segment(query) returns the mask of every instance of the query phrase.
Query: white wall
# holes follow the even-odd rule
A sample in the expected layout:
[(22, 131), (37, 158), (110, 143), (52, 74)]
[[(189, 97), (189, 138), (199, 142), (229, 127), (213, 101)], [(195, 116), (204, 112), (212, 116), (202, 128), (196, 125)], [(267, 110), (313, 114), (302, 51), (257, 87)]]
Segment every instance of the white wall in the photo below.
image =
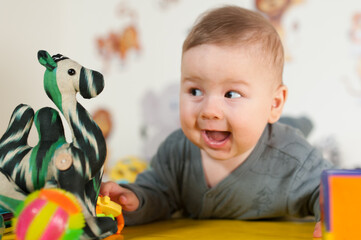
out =
[[(162, 102), (162, 96), (167, 90), (167, 86), (177, 83), (180, 73), (181, 46), (187, 31), (200, 13), (209, 8), (223, 4), (235, 4), (255, 10), (254, 0), (223, 1), (217, 0), (198, 1), (184, 0), (118, 0), (96, 1), (77, 0), (50, 1), (44, 0), (30, 1), (22, 0), (16, 1), (2, 0), (0, 11), (0, 136), (5, 131), (12, 111), (20, 103), (29, 104), (36, 110), (44, 106), (54, 106), (46, 96), (42, 86), (42, 80), (44, 69), (37, 61), (37, 51), (44, 48), (51, 54), (61, 53), (77, 61), (87, 67), (103, 72), (106, 82), (105, 91), (98, 97), (91, 100), (81, 101), (91, 112), (100, 107), (108, 108), (113, 115), (114, 129), (108, 143), (110, 160), (114, 162), (118, 159), (128, 155), (135, 155), (143, 157), (145, 140), (140, 135), (141, 128), (145, 121), (142, 114), (142, 105), (147, 93), (151, 91), (158, 96), (158, 102)], [(291, 58), (285, 67), (284, 80), (289, 89), (289, 97), (284, 113), (293, 116), (307, 115), (311, 118), (315, 126), (310, 137), (310, 142), (317, 143), (330, 136), (337, 141), (343, 166), (348, 167), (360, 166), (361, 146), (361, 95), (352, 95), (345, 86), (350, 86), (355, 90), (361, 89), (361, 76), (357, 75), (356, 63), (361, 57), (361, 46), (351, 41), (350, 36), (352, 15), (361, 11), (361, 6), (358, 1), (350, 0), (339, 1), (333, 0), (306, 0), (288, 9), (282, 23), (286, 32), (286, 42)], [(128, 56), (124, 62), (114, 59), (105, 66), (104, 62), (96, 47), (96, 38), (105, 36), (111, 31), (120, 31), (131, 23), (137, 26), (141, 51), (130, 50)], [(33, 130), (29, 144), (34, 145), (37, 140)], [(127, 11), (119, 14), (121, 7)], [(349, 80), (349, 85), (345, 84), (345, 80)]]

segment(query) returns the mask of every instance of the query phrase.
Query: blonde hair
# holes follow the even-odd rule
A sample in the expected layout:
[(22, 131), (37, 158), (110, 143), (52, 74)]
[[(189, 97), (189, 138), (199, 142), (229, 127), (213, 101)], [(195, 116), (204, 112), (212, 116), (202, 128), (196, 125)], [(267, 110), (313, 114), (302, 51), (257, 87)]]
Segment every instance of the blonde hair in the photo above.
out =
[(277, 32), (270, 22), (264, 18), (261, 14), (236, 6), (225, 6), (220, 8), (212, 9), (206, 12), (199, 17), (186, 38), (183, 44), (182, 54), (183, 53), (192, 48), (204, 44), (211, 44), (226, 45), (230, 46), (242, 44), (249, 46), (259, 46), (261, 51), (265, 56), (260, 57), (267, 59), (271, 65), (272, 69), (276, 74), (277, 78), (282, 82), (282, 77), (284, 61), (284, 53), (282, 43)]

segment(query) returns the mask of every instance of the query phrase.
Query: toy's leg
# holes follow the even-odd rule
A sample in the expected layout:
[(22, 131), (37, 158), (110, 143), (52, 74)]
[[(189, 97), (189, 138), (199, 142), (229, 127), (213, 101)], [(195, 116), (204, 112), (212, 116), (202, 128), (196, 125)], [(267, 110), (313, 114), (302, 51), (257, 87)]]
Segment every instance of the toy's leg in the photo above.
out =
[(17, 166), (28, 153), (32, 149), (27, 144), (28, 135), (32, 125), (34, 114), (33, 108), (23, 104), (19, 104), (14, 110), (9, 123), (8, 128), (0, 140), (0, 206), (13, 212), (21, 201), (25, 198), (25, 194), (10, 176), (21, 176), (21, 169), (15, 170)]
[(61, 146), (66, 144), (63, 125), (59, 113), (55, 109), (48, 107), (44, 107), (37, 111), (34, 118), (34, 122), (39, 136), (39, 140), (38, 144), (34, 147), (31, 155), (29, 159), (29, 166), (26, 167), (24, 172), (31, 181), (31, 185), (27, 180), (27, 187), (30, 191), (34, 191), (43, 188), (50, 175), (48, 171), (48, 167), (56, 150)]
[[(41, 109), (34, 115), (33, 111), (29, 106), (23, 105), (19, 105), (14, 111), (10, 121), (8, 129), (1, 140), (0, 145), (0, 154), (1, 168), (12, 177), (13, 181), (22, 189), (28, 193), (42, 188), (48, 178), (48, 165), (51, 160), (52, 153), (60, 146), (66, 142), (62, 123), (58, 112), (54, 109), (47, 107)], [(39, 135), (39, 143), (33, 148), (27, 145), (27, 140), (33, 119)]]
[[(79, 185), (78, 188), (77, 193), (74, 193), (78, 200), (82, 206), (84, 216), (86, 224), (83, 235), (82, 234), (82, 239), (102, 239), (106, 237), (116, 233), (118, 229), (116, 220), (109, 217), (95, 217), (95, 208), (96, 204), (92, 205), (88, 195), (86, 195), (84, 189), (84, 184), (82, 188)], [(93, 181), (88, 181), (91, 182)]]
[(87, 210), (88, 208), (88, 213), (85, 217), (87, 225), (84, 229), (84, 235), (88, 238), (104, 238), (110, 235), (115, 234), (118, 230), (117, 221), (109, 217), (95, 217), (96, 213), (95, 212), (95, 208), (99, 192), (101, 180), (103, 175), (103, 167), (92, 179), (85, 184), (85, 199), (84, 203), (88, 203)]
[(0, 185), (1, 183), (0, 192), (0, 207), (8, 210), (12, 212), (16, 212), (15, 211), (18, 206), (18, 205), (22, 203), (26, 196), (26, 195), (13, 181), (9, 176), (7, 173), (5, 173), (1, 168), (0, 171)]
[[(89, 202), (92, 204), (88, 204), (90, 208), (90, 206), (96, 206), (99, 193), (100, 189), (100, 186), (103, 174), (103, 167), (91, 180), (86, 183), (85, 188), (85, 193), (87, 198), (87, 202)], [(95, 214), (95, 207), (92, 211), (93, 215)]]
[(73, 193), (76, 197), (81, 205), (82, 205), (83, 213), (86, 224), (84, 228), (84, 232), (81, 239), (102, 239), (106, 237), (116, 233), (118, 228), (117, 227), (117, 221), (109, 217), (96, 217), (92, 210), (95, 209), (95, 205), (93, 206), (91, 205), (87, 197), (88, 196), (84, 196), (84, 190), (82, 196), (77, 193)]
[[(83, 239), (102, 239), (117, 232), (117, 222), (111, 218), (107, 217), (96, 217), (95, 214), (96, 200), (94, 203), (93, 198), (97, 195), (96, 186), (89, 187), (93, 184), (93, 180), (90, 177), (90, 171), (87, 171), (85, 161), (84, 153), (75, 147), (71, 147), (69, 148), (59, 149), (57, 153), (53, 156), (56, 163), (57, 156), (64, 156), (66, 155), (71, 156), (72, 162), (68, 168), (63, 170), (54, 169), (57, 183), (59, 187), (75, 195), (82, 207), (82, 211), (86, 222), (86, 227), (84, 228)], [(93, 192), (92, 192), (88, 189), (93, 189)]]
[[(86, 222), (86, 226), (84, 229), (84, 235), (89, 238), (99, 237), (104, 238), (110, 235), (115, 234), (118, 230), (117, 221), (109, 217), (95, 217), (95, 208), (99, 191), (98, 181), (101, 181), (101, 177), (102, 175), (100, 171), (99, 173), (85, 185), (85, 191), (86, 195), (85, 198), (87, 203), (91, 202), (92, 204), (88, 204), (87, 209), (89, 210), (87, 216), (85, 216)], [(93, 201), (95, 197), (96, 201)]]
[(19, 104), (14, 110), (9, 123), (8, 127), (6, 131), (0, 140), (0, 168), (4, 169), (8, 173), (12, 172), (16, 164), (18, 164), (23, 158), (31, 149), (27, 144), (28, 135), (32, 125), (34, 114), (33, 108), (23, 104)]
[(86, 225), (84, 229), (83, 228), (84, 232), (82, 236), (82, 239), (102, 239), (111, 235), (115, 234), (117, 231), (117, 222), (111, 218), (109, 217), (96, 217), (90, 216), (85, 219), (86, 221)]
[(44, 107), (37, 111), (35, 115), (34, 122), (36, 127), (39, 134), (39, 142), (45, 142), (51, 144), (56, 142), (60, 140), (64, 140), (65, 143), (65, 138), (63, 125), (59, 114), (58, 111), (52, 108), (48, 107)]

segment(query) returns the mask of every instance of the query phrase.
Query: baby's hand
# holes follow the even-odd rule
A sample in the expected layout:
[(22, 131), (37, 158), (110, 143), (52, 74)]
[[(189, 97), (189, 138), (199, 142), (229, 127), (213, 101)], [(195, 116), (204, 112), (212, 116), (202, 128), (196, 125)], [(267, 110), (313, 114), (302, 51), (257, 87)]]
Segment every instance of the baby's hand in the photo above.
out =
[(322, 231), (321, 222), (317, 222), (314, 229), (313, 237), (316, 238), (321, 238), (322, 236)]
[(135, 194), (130, 190), (122, 187), (117, 184), (117, 183), (110, 181), (108, 182), (102, 183), (100, 189), (100, 194), (104, 196), (109, 196), (111, 200), (121, 205), (124, 211), (135, 211), (139, 206), (139, 201)]

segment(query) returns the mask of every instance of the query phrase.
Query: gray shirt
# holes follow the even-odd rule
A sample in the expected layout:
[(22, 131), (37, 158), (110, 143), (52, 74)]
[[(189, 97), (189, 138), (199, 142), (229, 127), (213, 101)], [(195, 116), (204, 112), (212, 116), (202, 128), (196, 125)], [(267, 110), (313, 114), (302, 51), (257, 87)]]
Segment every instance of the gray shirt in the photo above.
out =
[(134, 184), (122, 185), (132, 190), (140, 200), (140, 207), (134, 212), (124, 212), (126, 225), (140, 224), (157, 220), (170, 218), (173, 213), (181, 210), (186, 217), (198, 219), (259, 219), (289, 216), (302, 217), (314, 214), (318, 222), (320, 220), (319, 197), (319, 188), (321, 171), (333, 167), (328, 161), (324, 160), (319, 151), (312, 147), (298, 130), (284, 124), (276, 123), (267, 125), (258, 143), (248, 158), (228, 176), (212, 188), (207, 187), (201, 159), (200, 149), (189, 141), (181, 130), (177, 130), (164, 141), (151, 162), (151, 169), (139, 175)]

